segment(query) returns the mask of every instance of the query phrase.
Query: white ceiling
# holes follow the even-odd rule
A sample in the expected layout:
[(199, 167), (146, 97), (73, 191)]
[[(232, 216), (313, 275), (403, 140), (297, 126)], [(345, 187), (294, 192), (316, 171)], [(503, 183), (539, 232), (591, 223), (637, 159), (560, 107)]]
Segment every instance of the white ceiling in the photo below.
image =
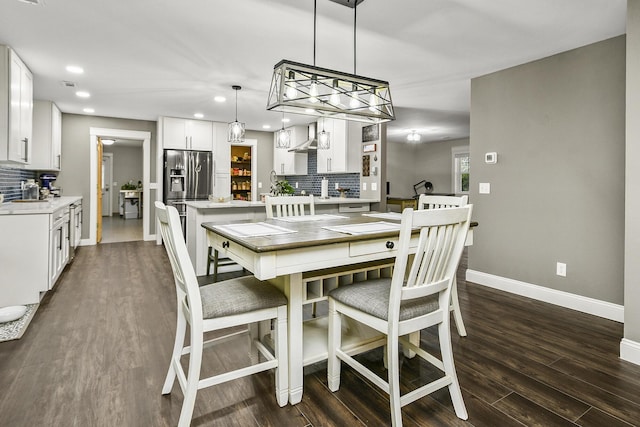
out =
[[(272, 132), (280, 127), (281, 114), (265, 110), (273, 66), (282, 59), (313, 64), (313, 0), (40, 0), (40, 6), (13, 0), (0, 1), (0, 44), (11, 45), (34, 72), (34, 98), (55, 101), (64, 113), (84, 114), (83, 107), (94, 107), (95, 115), (150, 120), (163, 115), (190, 118), (199, 111), (205, 119), (226, 122), (235, 119), (235, 95), (230, 86), (237, 84), (244, 88), (238, 93), (238, 117), (250, 130), (262, 130), (263, 124), (270, 124)], [(470, 79), (479, 76), (625, 33), (626, 0), (366, 0), (357, 7), (357, 74), (389, 81), (397, 119), (387, 126), (390, 141), (404, 141), (409, 130), (418, 130), (425, 142), (469, 136)], [(317, 0), (316, 65), (353, 73), (353, 9), (325, 0)], [(76, 98), (75, 90), (62, 86), (62, 80), (74, 81), (79, 89), (92, 93), (88, 100)], [(84, 75), (76, 76), (64, 70), (69, 63), (84, 67)], [(307, 116), (291, 115), (291, 123), (309, 123), (315, 119)], [(227, 103), (214, 103), (213, 96), (225, 95)]]

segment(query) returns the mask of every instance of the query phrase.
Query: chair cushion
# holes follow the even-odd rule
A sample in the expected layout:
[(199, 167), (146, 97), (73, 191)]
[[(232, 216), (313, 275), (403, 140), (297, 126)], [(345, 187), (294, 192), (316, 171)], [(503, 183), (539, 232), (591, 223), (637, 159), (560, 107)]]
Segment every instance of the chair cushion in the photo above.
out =
[[(344, 285), (333, 290), (329, 293), (329, 297), (333, 298), (337, 301), (371, 315), (384, 320), (388, 320), (388, 313), (391, 282), (391, 278), (382, 278), (380, 279), (374, 279), (350, 285)], [(437, 295), (405, 301), (401, 303), (399, 320), (404, 321), (437, 310), (439, 306), (438, 302)]]
[(203, 318), (208, 319), (240, 314), (262, 309), (278, 307), (287, 304), (287, 300), (283, 293), (267, 282), (260, 281), (253, 276), (243, 276), (245, 277), (236, 278), (203, 286), (200, 289), (203, 313)]

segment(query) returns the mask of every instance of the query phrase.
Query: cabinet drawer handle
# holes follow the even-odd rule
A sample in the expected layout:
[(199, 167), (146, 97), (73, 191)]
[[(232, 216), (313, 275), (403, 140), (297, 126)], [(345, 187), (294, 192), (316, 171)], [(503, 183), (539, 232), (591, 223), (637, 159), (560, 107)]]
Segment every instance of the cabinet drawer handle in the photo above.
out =
[(222, 243), (222, 247), (225, 248), (229, 248), (230, 243), (228, 242), (230, 241), (226, 241)]
[(385, 246), (389, 249), (393, 249), (394, 247), (394, 243), (391, 241), (387, 241)]

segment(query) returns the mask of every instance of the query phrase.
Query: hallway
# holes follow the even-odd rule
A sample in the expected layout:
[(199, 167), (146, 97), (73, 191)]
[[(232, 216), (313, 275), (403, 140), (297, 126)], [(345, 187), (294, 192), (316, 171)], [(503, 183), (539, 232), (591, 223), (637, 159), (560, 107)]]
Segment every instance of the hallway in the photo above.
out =
[(107, 243), (111, 243), (137, 241), (143, 240), (143, 219), (124, 219), (116, 214), (110, 217), (102, 217), (102, 244)]

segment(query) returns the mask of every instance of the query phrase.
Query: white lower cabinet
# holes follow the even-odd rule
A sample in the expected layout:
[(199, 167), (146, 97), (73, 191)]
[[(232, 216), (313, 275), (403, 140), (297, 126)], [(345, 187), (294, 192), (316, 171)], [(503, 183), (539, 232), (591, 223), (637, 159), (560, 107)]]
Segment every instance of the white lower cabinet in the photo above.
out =
[(70, 259), (71, 230), (76, 226), (78, 231), (76, 235), (79, 240), (81, 228), (81, 209), (75, 211), (80, 216), (72, 218), (70, 212), (70, 203), (63, 203), (53, 211), (26, 213), (0, 214), (0, 229), (2, 233), (0, 244), (0, 307), (39, 303), (44, 293), (53, 288)]
[(0, 215), (0, 227), (3, 231), (3, 236), (0, 240), (0, 259), (2, 265), (0, 279), (0, 307), (39, 303), (41, 293), (48, 291), (50, 278), (49, 273), (49, 245), (50, 214), (35, 214), (33, 215)]
[(47, 289), (51, 289), (62, 272), (69, 260), (70, 232), (70, 221), (69, 208), (65, 207), (56, 211), (50, 215), (51, 226), (49, 232), (49, 242), (50, 246), (49, 251), (49, 281)]

